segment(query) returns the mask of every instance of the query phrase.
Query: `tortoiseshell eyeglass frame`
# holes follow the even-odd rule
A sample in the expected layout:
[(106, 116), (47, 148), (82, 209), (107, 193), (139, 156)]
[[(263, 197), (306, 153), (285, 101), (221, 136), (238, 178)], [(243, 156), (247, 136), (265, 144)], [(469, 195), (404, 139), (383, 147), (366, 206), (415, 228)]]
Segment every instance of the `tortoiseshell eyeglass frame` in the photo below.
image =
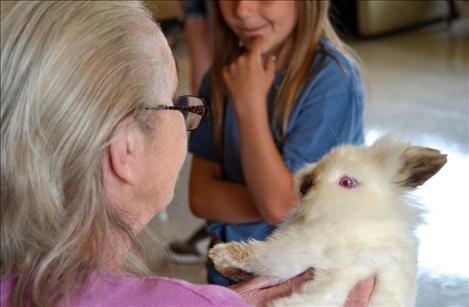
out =
[[(164, 105), (160, 105), (153, 107), (147, 107), (144, 109), (151, 110), (175, 110), (180, 111), (184, 115), (186, 127), (186, 131), (192, 131), (198, 128), (208, 112), (209, 108), (205, 101), (201, 98), (196, 96), (190, 95), (185, 95), (177, 97), (173, 101), (173, 106)], [(200, 116), (191, 119), (193, 120), (188, 120), (187, 113), (191, 113)], [(195, 105), (188, 105), (189, 99), (199, 104)], [(194, 119), (197, 121), (194, 124)]]

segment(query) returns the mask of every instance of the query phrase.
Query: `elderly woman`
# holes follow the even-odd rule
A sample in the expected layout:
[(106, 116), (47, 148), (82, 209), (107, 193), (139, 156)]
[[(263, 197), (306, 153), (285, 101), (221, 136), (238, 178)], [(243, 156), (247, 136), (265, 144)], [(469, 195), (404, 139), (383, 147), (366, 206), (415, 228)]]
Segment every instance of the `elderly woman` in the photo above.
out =
[(167, 206), (173, 195), (176, 179), (186, 153), (186, 131), (197, 127), (206, 111), (203, 102), (195, 97), (172, 100), (177, 83), (175, 64), (166, 41), (158, 27), (139, 3), (129, 2), (57, 2), (2, 2), (1, 21), (1, 291), (0, 306), (25, 306), (80, 305), (84, 306), (135, 305), (192, 306), (261, 304), (275, 297), (288, 294), (294, 286), (311, 277), (306, 273), (286, 283), (271, 287), (269, 279), (258, 277), (229, 289), (217, 286), (196, 286), (183, 281), (152, 276), (145, 264), (140, 236), (144, 227), (154, 215)]
[[(180, 98), (173, 106), (172, 98), (177, 85), (175, 64), (165, 38), (146, 12), (138, 3), (104, 1), (91, 3), (43, 2), (2, 3), (1, 30), (1, 232), (1, 305), (98, 305), (246, 305), (245, 300), (228, 288), (209, 286), (197, 286), (181, 281), (159, 278), (135, 278), (149, 274), (141, 256), (142, 246), (136, 236), (155, 214), (167, 206), (173, 195), (177, 175), (184, 160), (187, 144), (186, 131), (197, 127), (206, 111), (202, 101), (196, 98)], [(254, 303), (260, 297), (255, 289), (265, 284), (256, 280), (236, 289)]]

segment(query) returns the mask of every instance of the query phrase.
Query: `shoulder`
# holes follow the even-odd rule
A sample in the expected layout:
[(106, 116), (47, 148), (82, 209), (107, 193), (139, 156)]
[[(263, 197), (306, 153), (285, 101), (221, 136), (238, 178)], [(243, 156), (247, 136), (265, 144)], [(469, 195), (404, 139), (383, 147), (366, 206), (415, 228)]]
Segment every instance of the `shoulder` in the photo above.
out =
[(361, 79), (359, 65), (354, 59), (345, 54), (329, 41), (322, 38), (317, 49), (316, 57), (312, 69), (314, 73), (305, 90), (309, 95), (313, 94), (317, 97), (337, 96), (355, 94), (363, 95), (363, 87)]
[[(248, 306), (240, 296), (233, 291), (224, 287), (212, 285), (195, 285), (185, 281), (181, 280), (159, 277), (154, 277), (140, 278), (123, 276), (119, 274), (109, 272), (99, 271), (93, 273), (88, 283), (80, 294), (76, 297), (72, 299), (73, 305), (82, 306)], [(0, 286), (0, 306), (10, 306), (10, 297), (16, 283), (17, 277), (10, 277), (1, 281)]]
[(181, 280), (159, 277), (153, 277), (139, 278), (123, 276), (113, 273), (95, 274), (86, 290), (80, 298), (79, 305), (112, 305), (159, 306), (247, 306), (239, 295), (227, 288), (210, 285), (195, 285)]

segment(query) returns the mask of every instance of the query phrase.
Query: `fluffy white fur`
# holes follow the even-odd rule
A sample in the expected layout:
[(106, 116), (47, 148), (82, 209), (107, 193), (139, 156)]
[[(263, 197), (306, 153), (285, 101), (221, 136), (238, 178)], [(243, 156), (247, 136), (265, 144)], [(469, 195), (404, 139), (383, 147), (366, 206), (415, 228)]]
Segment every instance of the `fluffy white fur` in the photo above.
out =
[[(405, 194), (431, 177), (446, 163), (446, 156), (434, 149), (412, 146), (387, 137), (379, 140), (371, 147), (342, 146), (333, 150), (316, 164), (305, 167), (295, 177), (295, 184), (301, 200), (288, 219), (270, 236), (264, 241), (235, 242), (217, 245), (208, 252), (220, 273), (235, 278), (240, 271), (276, 278), (281, 281), (294, 277), (312, 267), (315, 271), (314, 279), (306, 283), (292, 295), (272, 302), (271, 306), (343, 306), (349, 292), (358, 281), (373, 275), (378, 279), (369, 306), (410, 306), (414, 304), (416, 284), (417, 242), (414, 232), (415, 227), (420, 221), (420, 210), (409, 201)], [(339, 179), (345, 175), (355, 178), (359, 184), (353, 188), (345, 188), (339, 184)]]

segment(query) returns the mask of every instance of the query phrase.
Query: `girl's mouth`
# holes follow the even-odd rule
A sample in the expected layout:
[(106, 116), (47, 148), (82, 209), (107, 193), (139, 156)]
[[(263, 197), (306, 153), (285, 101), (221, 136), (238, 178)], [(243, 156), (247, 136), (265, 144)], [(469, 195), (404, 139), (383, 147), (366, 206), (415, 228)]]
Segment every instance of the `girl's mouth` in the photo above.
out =
[(241, 30), (246, 36), (251, 36), (258, 35), (262, 32), (263, 32), (266, 27), (267, 29), (267, 25), (261, 25), (263, 26), (253, 27), (242, 27)]

